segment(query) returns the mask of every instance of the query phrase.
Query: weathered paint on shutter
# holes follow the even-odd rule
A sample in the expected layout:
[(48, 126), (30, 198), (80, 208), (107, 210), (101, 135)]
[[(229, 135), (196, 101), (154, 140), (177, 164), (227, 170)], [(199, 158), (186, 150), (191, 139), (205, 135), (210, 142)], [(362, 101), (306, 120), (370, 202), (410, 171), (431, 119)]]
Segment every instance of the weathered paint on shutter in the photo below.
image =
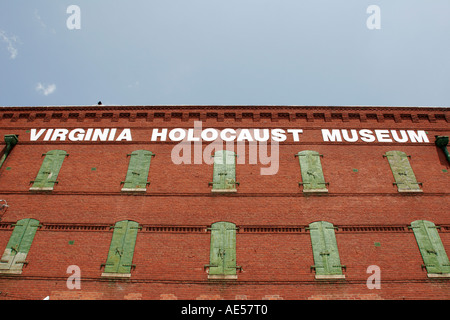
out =
[(147, 181), (150, 167), (151, 159), (154, 155), (152, 152), (145, 150), (138, 150), (131, 153), (130, 158), (129, 164), (125, 181), (123, 186), (122, 191), (146, 191), (146, 186), (150, 183)]
[(335, 233), (335, 229), (332, 223), (322, 221), (310, 223), (309, 228), (314, 259), (316, 275), (342, 275), (342, 271)]
[(118, 273), (129, 273), (131, 270), (133, 258), (136, 242), (137, 234), (140, 227), (138, 223), (133, 221), (128, 221), (127, 230), (124, 241), (123, 249), (123, 253), (119, 264)]
[(35, 219), (22, 219), (16, 223), (12, 234), (7, 245), (0, 262), (0, 270), (7, 270), (20, 272), (27, 256), (34, 238), (36, 232), (39, 225), (39, 221)]
[(125, 220), (124, 221), (120, 221), (115, 224), (114, 229), (107, 260), (104, 271), (106, 273), (114, 273), (125, 274), (131, 272), (132, 260), (139, 226), (138, 222)]
[(436, 227), (434, 223), (426, 220), (418, 220), (411, 223), (411, 228), (413, 229), (416, 240), (425, 265), (428, 273), (434, 273), (439, 274), (446, 273), (446, 274), (450, 273), (450, 263)]
[(399, 192), (423, 192), (420, 188), (408, 159), (406, 153), (399, 151), (388, 151), (385, 155), (387, 158), (395, 180)]
[(236, 191), (236, 175), (235, 171), (236, 169), (235, 162), (236, 155), (234, 152), (226, 150), (215, 151), (214, 158), (213, 181), (213, 187), (212, 191), (222, 191), (231, 192)]
[(301, 185), (303, 185), (303, 192), (328, 192), (328, 189), (326, 187), (327, 183), (325, 181), (320, 158), (320, 154), (318, 152), (309, 150), (298, 152), (296, 156), (298, 156), (301, 170), (302, 180)]
[(209, 275), (236, 275), (236, 228), (235, 224), (228, 222), (217, 222), (211, 225), (210, 263), (209, 268)]
[(57, 178), (61, 168), (64, 160), (67, 155), (66, 151), (60, 150), (51, 150), (46, 153), (43, 162), (36, 178), (33, 182), (33, 184), (30, 190), (53, 190), (54, 184), (57, 182)]

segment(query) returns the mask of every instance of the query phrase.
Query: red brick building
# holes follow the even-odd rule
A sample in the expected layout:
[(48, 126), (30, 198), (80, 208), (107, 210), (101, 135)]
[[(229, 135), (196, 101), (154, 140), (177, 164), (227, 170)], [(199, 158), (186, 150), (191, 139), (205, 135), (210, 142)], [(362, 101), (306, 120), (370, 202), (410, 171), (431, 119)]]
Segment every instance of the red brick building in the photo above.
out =
[[(368, 107), (225, 106), (82, 106), (76, 107), (4, 107), (0, 109), (0, 131), (3, 142), (0, 175), (0, 299), (7, 299), (190, 299), (308, 300), (313, 299), (450, 299), (450, 271), (449, 162), (447, 146), (450, 126), (450, 110), (445, 108)], [(226, 151), (219, 143), (222, 137), (235, 149)]]

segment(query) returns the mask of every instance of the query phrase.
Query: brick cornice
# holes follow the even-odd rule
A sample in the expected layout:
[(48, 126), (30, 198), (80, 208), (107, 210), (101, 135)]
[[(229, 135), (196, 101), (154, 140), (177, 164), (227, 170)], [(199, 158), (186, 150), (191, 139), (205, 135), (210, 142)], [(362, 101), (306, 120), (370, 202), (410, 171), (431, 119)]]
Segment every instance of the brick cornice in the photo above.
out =
[(176, 111), (177, 110), (231, 110), (284, 110), (309, 111), (327, 111), (331, 112), (342, 111), (416, 111), (428, 112), (433, 111), (447, 112), (450, 111), (450, 107), (395, 106), (317, 106), (295, 105), (132, 105), (110, 106), (86, 105), (84, 106), (0, 106), (0, 111), (5, 112), (17, 111), (26, 112), (64, 111), (126, 111), (137, 110), (141, 111), (164, 110)]
[(25, 118), (29, 122), (35, 122), (42, 121), (47, 122), (54, 121), (65, 122), (69, 119), (76, 118), (78, 122), (90, 121), (95, 122), (107, 121), (116, 122), (121, 118), (134, 123), (139, 117), (151, 122), (161, 117), (166, 123), (176, 118), (186, 122), (190, 119), (204, 121), (208, 119), (214, 119), (219, 122), (229, 119), (240, 122), (244, 119), (250, 119), (255, 122), (266, 120), (273, 122), (284, 121), (294, 122), (303, 120), (313, 123), (340, 121), (341, 122), (357, 121), (361, 122), (376, 121), (381, 123), (391, 120), (396, 123), (409, 122), (425, 122), (434, 123), (438, 121), (450, 122), (450, 108), (444, 107), (403, 107), (381, 106), (294, 106), (272, 105), (206, 105), (202, 106), (194, 105), (182, 105), (176, 106), (161, 105), (157, 106), (48, 106), (26, 107), (0, 107), (0, 121), (17, 122)]

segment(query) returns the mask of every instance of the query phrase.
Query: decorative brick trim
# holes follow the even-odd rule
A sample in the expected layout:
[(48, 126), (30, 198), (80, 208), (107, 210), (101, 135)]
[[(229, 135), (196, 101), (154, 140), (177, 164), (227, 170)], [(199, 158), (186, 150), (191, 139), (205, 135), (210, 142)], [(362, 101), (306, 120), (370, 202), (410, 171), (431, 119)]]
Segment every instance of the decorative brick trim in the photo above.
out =
[(119, 120), (119, 114), (117, 113), (113, 113), (113, 115), (111, 121), (112, 122), (118, 122)]
[(364, 123), (367, 122), (367, 118), (366, 114), (362, 113), (360, 113), (360, 121)]
[(50, 122), (52, 118), (52, 114), (50, 113), (46, 113), (44, 117), (44, 120), (42, 121), (46, 122)]
[(430, 123), (436, 123), (436, 119), (434, 114), (428, 114), (428, 118)]
[[(67, 223), (41, 223), (42, 226), (39, 231), (72, 232), (111, 232), (110, 226), (115, 223), (108, 224), (95, 224)], [(243, 225), (245, 226), (238, 226), (238, 234), (265, 234), (269, 233), (286, 234), (304, 234), (309, 233), (308, 229), (308, 225), (295, 226)], [(336, 229), (336, 233), (355, 233), (388, 232), (402, 233), (407, 232), (412, 232), (408, 227), (409, 225), (395, 225), (347, 226), (343, 226), (335, 225)], [(140, 232), (149, 233), (210, 233), (207, 229), (209, 226), (198, 225), (194, 226), (178, 225), (149, 225), (143, 224)], [(15, 222), (0, 222), (0, 231), (6, 231), (14, 229)], [(442, 225), (436, 224), (440, 233), (450, 233), (450, 225)]]
[(385, 119), (383, 115), (381, 114), (376, 114), (377, 120), (379, 123), (384, 123)]
[(444, 114), (444, 119), (445, 117), (446, 122), (450, 123), (450, 113), (446, 113), (448, 114)]
[(162, 233), (205, 233), (206, 231), (207, 226), (159, 226), (155, 225), (151, 226), (146, 225), (148, 226), (143, 225), (143, 231), (145, 232)]
[(279, 120), (279, 113), (273, 113), (272, 112), (271, 117), (272, 122), (278, 122)]
[(102, 119), (102, 114), (100, 113), (96, 113), (94, 117), (94, 122), (100, 122)]
[(42, 230), (53, 231), (84, 231), (82, 232), (89, 231), (109, 231), (110, 229), (110, 225), (92, 224), (85, 225), (77, 224), (56, 224), (51, 223), (53, 224), (42, 224)]
[[(242, 234), (265, 234), (269, 233), (286, 234), (304, 234), (308, 233), (308, 225), (289, 226), (263, 225), (240, 225), (238, 229), (237, 233)], [(52, 223), (41, 223), (42, 226), (39, 230), (46, 231), (63, 231), (61, 232), (73, 231), (90, 232), (88, 231), (101, 232), (111, 232), (110, 226), (115, 223), (108, 224)], [(405, 225), (346, 225), (342, 226), (336, 225), (336, 233), (355, 233), (388, 232), (405, 232), (413, 232), (408, 228), (409, 224)], [(139, 232), (150, 233), (208, 233), (209, 226), (203, 225), (154, 225), (142, 224), (142, 230)], [(0, 222), (0, 230), (13, 230), (15, 222)], [(442, 225), (436, 224), (440, 233), (450, 233), (450, 225)]]
[(341, 226), (335, 231), (338, 232), (344, 233), (363, 232), (408, 232), (408, 229), (406, 225), (404, 226)]
[(11, 122), (17, 122), (19, 118), (19, 113), (14, 113), (11, 119)]
[[(93, 118), (95, 122), (110, 118), (112, 122), (117, 122), (121, 118), (133, 122), (138, 118), (144, 118), (148, 121), (153, 121), (155, 117), (167, 122), (179, 118), (183, 121), (189, 121), (192, 117), (204, 122), (208, 118), (213, 118), (222, 123), (225, 119), (232, 119), (237, 122), (247, 119), (253, 119), (254, 122), (258, 122), (262, 119), (270, 119), (273, 123), (282, 120), (292, 121), (303, 120), (310, 122), (329, 122), (342, 120), (342, 122), (359, 121), (363, 123), (372, 120), (382, 123), (391, 120), (397, 123), (411, 122), (416, 123), (434, 123), (443, 121), (450, 122), (450, 108), (431, 108), (369, 107), (336, 107), (276, 106), (144, 106), (138, 106), (96, 107), (36, 107), (32, 108), (22, 107), (0, 107), (0, 120), (8, 120), (15, 123), (22, 118), (26, 118), (27, 122), (42, 121), (47, 122), (57, 119), (64, 123), (76, 113), (78, 122), (83, 122), (85, 118)], [(209, 111), (200, 111), (199, 109)]]
[(78, 115), (77, 122), (83, 122), (85, 118), (86, 114), (84, 113), (79, 113)]
[(29, 122), (33, 122), (36, 118), (36, 113), (30, 113), (28, 118), (27, 121)]
[(9, 230), (14, 228), (13, 225), (13, 223), (0, 223), (0, 230)]
[(305, 231), (305, 227), (295, 226), (243, 226), (239, 228), (239, 233), (304, 233)]
[(343, 122), (347, 122), (351, 121), (349, 119), (349, 114), (347, 113), (343, 113), (342, 116), (342, 120)]

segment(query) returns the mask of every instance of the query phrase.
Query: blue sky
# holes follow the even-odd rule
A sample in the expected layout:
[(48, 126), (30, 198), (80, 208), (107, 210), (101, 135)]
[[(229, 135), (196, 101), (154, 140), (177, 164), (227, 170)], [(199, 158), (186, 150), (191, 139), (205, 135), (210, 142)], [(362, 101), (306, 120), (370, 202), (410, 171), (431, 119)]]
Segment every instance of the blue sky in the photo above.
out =
[[(129, 1), (107, 0), (38, 0), (16, 0), (0, 2), (0, 106), (94, 105), (100, 100), (107, 105), (303, 105), (450, 106), (450, 0), (319, 0), (313, 1), (291, 0), (135, 0)], [(66, 22), (71, 15), (66, 12), (70, 4), (80, 7), (80, 30), (68, 30)], [(372, 15), (365, 12), (371, 4), (380, 7), (380, 29), (369, 30), (365, 21)]]

